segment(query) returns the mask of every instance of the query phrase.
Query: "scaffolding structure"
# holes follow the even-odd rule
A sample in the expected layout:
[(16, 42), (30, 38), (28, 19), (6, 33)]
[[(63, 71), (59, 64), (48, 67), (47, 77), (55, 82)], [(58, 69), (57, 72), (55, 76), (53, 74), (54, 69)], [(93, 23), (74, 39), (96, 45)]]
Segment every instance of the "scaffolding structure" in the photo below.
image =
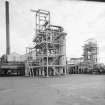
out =
[(98, 51), (97, 41), (93, 39), (88, 39), (90, 40), (87, 40), (85, 45), (84, 46), (84, 52), (83, 56), (84, 58), (84, 62), (87, 66), (87, 68), (91, 67), (89, 68), (94, 69), (94, 65), (98, 64), (97, 63), (97, 59)]
[[(35, 52), (35, 49), (33, 47), (26, 47), (26, 56), (27, 57), (25, 62), (25, 74), (26, 76), (34, 76), (33, 65), (36, 62), (34, 61), (33, 52)], [(34, 53), (35, 54), (35, 53)]]
[(34, 39), (33, 38), (35, 53), (36, 53), (36, 57), (34, 61), (32, 60), (30, 61), (34, 63), (31, 64), (31, 66), (33, 69), (34, 75), (41, 76), (46, 76), (46, 77), (50, 76), (66, 74), (66, 41), (65, 36), (66, 38), (66, 33), (65, 33), (63, 28), (60, 26), (51, 25), (50, 22), (50, 12), (48, 11), (42, 10), (38, 9), (40, 10), (35, 11), (37, 10), (33, 10), (31, 11), (35, 12), (36, 20), (36, 31)]
[(99, 68), (99, 63), (97, 62), (98, 56), (97, 58), (98, 54), (98, 50), (97, 41), (93, 39), (87, 39), (89, 40), (85, 41), (85, 45), (83, 47), (83, 57), (79, 58), (80, 59), (76, 58), (72, 58), (71, 60), (71, 64), (68, 65), (69, 69), (69, 73), (74, 74), (78, 74), (81, 73), (79, 74), (84, 73), (97, 73), (100, 71), (96, 68)]

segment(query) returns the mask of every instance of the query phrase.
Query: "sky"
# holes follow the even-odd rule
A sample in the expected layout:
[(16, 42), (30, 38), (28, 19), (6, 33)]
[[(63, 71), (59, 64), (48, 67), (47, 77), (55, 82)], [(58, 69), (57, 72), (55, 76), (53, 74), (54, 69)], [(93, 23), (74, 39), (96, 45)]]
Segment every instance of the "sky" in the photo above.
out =
[[(93, 38), (97, 41), (99, 49), (99, 52), (98, 57), (99, 61), (105, 63), (105, 3), (101, 2), (91, 2), (75, 0), (9, 0), (10, 4), (10, 30), (10, 40), (11, 52), (16, 52), (20, 54), (25, 54), (26, 48), (26, 47), (34, 45), (32, 41), (35, 35), (35, 18), (34, 13), (33, 13), (29, 10), (33, 9), (38, 10), (36, 9), (41, 9), (50, 11), (51, 17), (51, 24), (62, 26), (67, 34), (66, 39), (66, 54), (67, 58), (77, 57), (81, 57), (83, 53), (83, 46), (85, 43), (85, 41), (91, 38)], [(5, 35), (6, 37), (5, 30), (5, 0), (0, 0), (0, 56), (6, 52), (5, 41)]]

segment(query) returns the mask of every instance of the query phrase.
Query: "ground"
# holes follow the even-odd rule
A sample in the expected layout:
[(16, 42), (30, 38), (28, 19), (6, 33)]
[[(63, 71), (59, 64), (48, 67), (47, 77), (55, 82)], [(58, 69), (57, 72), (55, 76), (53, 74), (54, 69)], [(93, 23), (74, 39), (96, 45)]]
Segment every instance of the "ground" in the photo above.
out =
[(105, 75), (76, 75), (72, 74), (74, 75), (62, 76), (64, 77), (46, 78), (42, 78), (34, 77), (36, 78), (26, 77), (0, 77), (0, 105), (105, 105)]

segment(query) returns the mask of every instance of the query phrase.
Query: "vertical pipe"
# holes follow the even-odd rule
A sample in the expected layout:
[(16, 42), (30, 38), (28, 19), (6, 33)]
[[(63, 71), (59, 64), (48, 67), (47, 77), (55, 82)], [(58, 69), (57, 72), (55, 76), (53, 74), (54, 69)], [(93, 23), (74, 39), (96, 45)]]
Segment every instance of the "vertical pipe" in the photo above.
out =
[(10, 53), (10, 47), (9, 34), (9, 2), (7, 1), (5, 1), (5, 8), (6, 20), (6, 55), (9, 55)]
[(49, 75), (48, 70), (48, 64), (49, 66), (48, 61), (48, 47), (47, 36), (47, 32), (46, 35), (46, 48), (47, 60), (47, 66), (46, 73), (46, 77), (50, 76)]

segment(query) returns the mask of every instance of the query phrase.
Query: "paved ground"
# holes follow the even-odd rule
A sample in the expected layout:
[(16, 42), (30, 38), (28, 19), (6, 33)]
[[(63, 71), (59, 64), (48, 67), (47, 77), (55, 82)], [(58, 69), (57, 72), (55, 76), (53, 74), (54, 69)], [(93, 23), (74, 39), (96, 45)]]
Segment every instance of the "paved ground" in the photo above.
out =
[(0, 77), (0, 105), (105, 105), (105, 75), (68, 75), (70, 76), (55, 78), (32, 78), (26, 77)]

